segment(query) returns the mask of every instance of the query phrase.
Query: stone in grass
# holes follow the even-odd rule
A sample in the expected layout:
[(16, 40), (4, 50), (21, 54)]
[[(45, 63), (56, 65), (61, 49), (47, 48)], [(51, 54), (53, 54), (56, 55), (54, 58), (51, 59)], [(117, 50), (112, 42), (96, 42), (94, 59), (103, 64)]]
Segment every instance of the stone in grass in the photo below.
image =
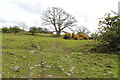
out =
[(7, 52), (11, 55), (16, 55), (12, 52)]
[(52, 75), (48, 75), (48, 77), (52, 77)]
[(34, 80), (30, 78), (29, 78), (28, 80)]
[(64, 71), (64, 69), (60, 69), (63, 71)]
[(36, 53), (36, 51), (30, 50), (29, 53), (34, 54)]
[(23, 56), (23, 59), (26, 59), (26, 56)]
[(107, 73), (112, 70), (108, 69), (104, 69), (104, 72)]
[(67, 76), (71, 76), (71, 73), (69, 73), (65, 72), (65, 73)]
[(12, 70), (19, 72), (20, 66), (15, 66), (11, 68), (14, 69)]
[(30, 69), (33, 69), (35, 67), (30, 67)]

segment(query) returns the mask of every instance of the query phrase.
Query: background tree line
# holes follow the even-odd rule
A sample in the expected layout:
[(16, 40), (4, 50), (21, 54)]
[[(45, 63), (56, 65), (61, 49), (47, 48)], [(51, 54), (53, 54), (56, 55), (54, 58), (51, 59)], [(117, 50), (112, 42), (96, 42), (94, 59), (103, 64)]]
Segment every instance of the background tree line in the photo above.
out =
[(33, 35), (36, 33), (54, 33), (50, 31), (46, 28), (43, 28), (34, 26), (29, 28), (29, 31), (25, 31), (25, 30), (19, 28), (19, 26), (14, 25), (16, 26), (11, 27), (13, 26), (7, 27), (3, 27), (2, 30), (3, 33), (14, 33), (25, 32), (29, 32)]

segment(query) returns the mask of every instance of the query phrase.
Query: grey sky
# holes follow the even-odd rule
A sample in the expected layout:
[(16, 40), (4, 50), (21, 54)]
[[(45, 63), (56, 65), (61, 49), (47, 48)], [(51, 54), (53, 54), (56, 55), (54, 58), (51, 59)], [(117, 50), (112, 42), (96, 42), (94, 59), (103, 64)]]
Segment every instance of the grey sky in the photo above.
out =
[(97, 18), (103, 17), (105, 13), (107, 13), (111, 11), (112, 10), (116, 12), (117, 12), (118, 8), (118, 1), (120, 0), (0, 0), (0, 27), (5, 26), (16, 25), (24, 22), (29, 26), (41, 26), (41, 22), (40, 17), (41, 16), (43, 11), (46, 10), (47, 7), (60, 7), (64, 9), (67, 12), (71, 14), (76, 17), (76, 18), (78, 22), (78, 26), (84, 25), (85, 26), (91, 31), (95, 31), (93, 30), (97, 29), (98, 22), (99, 20)]

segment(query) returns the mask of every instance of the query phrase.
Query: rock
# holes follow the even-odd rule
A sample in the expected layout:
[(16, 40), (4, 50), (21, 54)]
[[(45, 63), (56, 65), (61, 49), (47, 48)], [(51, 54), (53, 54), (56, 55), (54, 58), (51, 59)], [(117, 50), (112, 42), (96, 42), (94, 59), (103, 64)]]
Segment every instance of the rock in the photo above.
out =
[(52, 75), (48, 75), (48, 77), (52, 77)]
[(23, 56), (24, 61), (26, 58), (26, 56)]
[(28, 52), (32, 54), (36, 53), (37, 52), (32, 50), (30, 51)]
[(0, 78), (2, 78), (2, 75), (0, 75)]
[(16, 66), (12, 67), (14, 71), (18, 71), (20, 68), (20, 66)]
[(10, 55), (16, 55), (12, 52), (9, 52)]

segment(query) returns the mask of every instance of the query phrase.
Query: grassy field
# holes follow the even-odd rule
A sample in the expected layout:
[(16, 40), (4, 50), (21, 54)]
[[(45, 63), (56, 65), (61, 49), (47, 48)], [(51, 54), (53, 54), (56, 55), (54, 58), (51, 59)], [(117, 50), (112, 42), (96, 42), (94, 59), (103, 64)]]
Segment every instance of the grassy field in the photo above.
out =
[(2, 34), (2, 74), (3, 78), (118, 78), (118, 55), (114, 54), (96, 53), (91, 53), (90, 50), (98, 43), (92, 40), (65, 40), (61, 38), (52, 37), (37, 35), (37, 36), (18, 34)]

